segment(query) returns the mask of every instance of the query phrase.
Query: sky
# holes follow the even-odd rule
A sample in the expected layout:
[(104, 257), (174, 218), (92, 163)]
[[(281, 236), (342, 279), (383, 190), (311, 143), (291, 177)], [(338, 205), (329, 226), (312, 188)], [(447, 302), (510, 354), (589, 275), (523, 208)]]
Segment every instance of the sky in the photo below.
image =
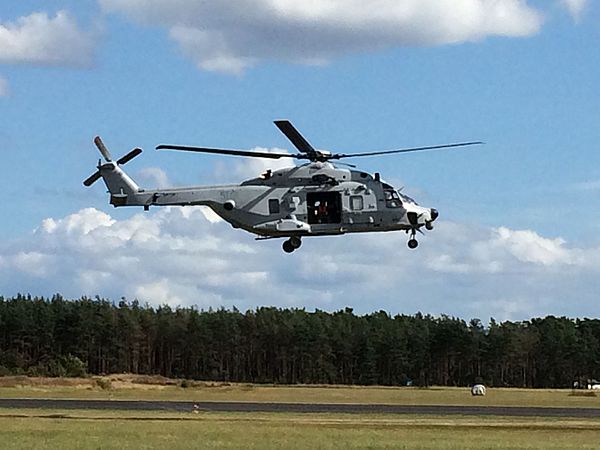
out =
[[(444, 314), (469, 319), (523, 320), (541, 316), (597, 317), (598, 281), (600, 274), (600, 106), (600, 7), (592, 0), (374, 0), (221, 0), (217, 3), (186, 0), (24, 0), (0, 2), (0, 148), (3, 159), (0, 211), (0, 295), (31, 294), (137, 299), (152, 305), (253, 308), (267, 305), (332, 311), (351, 306), (359, 314), (372, 312)], [(128, 173), (143, 187), (236, 183), (283, 163), (221, 156), (154, 151), (159, 143), (246, 149), (295, 150), (271, 122), (288, 118), (316, 148), (348, 153), (477, 140), (486, 141), (484, 146), (352, 160), (363, 170), (376, 173), (423, 204), (441, 211), (434, 230), (421, 237), (419, 249), (408, 250), (405, 233), (381, 233), (305, 239), (300, 251), (284, 255), (279, 240), (256, 242), (251, 234), (234, 229), (203, 208), (111, 208), (102, 182), (85, 189), (81, 182), (94, 171), (99, 156), (91, 141), (98, 133), (116, 158), (139, 146), (145, 152), (125, 167)]]

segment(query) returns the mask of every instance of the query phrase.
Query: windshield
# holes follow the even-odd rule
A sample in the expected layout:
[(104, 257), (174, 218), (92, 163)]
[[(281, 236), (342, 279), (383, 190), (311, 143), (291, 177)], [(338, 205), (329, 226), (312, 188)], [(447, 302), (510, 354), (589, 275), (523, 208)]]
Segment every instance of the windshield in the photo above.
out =
[(404, 202), (412, 203), (416, 205), (417, 205), (416, 201), (410, 197), (404, 194), (399, 191), (398, 192), (398, 193), (400, 197)]

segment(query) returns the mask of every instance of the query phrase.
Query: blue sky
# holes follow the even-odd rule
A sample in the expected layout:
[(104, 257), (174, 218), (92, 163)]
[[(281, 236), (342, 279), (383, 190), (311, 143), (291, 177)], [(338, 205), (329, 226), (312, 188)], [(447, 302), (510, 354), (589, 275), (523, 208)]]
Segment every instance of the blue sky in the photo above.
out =
[[(104, 0), (81, 2), (4, 1), (0, 8), (0, 140), (3, 158), (0, 260), (0, 295), (17, 293), (122, 296), (155, 303), (250, 307), (265, 304), (330, 309), (351, 306), (360, 312), (379, 310), (518, 319), (547, 314), (593, 315), (600, 246), (600, 129), (599, 62), (600, 12), (592, 0), (518, 1), (467, 0), (459, 3), (431, 0), (381, 1), (373, 7), (357, 1), (224, 0), (212, 6), (187, 0)], [(146, 151), (126, 168), (141, 185), (178, 185), (242, 181), (270, 164), (227, 158), (153, 151), (158, 143), (174, 143), (250, 149), (258, 147), (293, 150), (271, 121), (289, 118), (316, 147), (345, 152), (376, 150), (484, 139), (485, 147), (355, 160), (364, 170), (375, 171), (425, 204), (441, 210), (440, 224), (414, 253), (406, 249), (404, 233), (307, 240), (299, 254), (283, 255), (277, 242), (259, 242), (200, 211), (157, 210), (141, 216), (139, 210), (111, 209), (100, 183), (87, 190), (80, 184), (93, 170), (98, 157), (91, 140), (99, 133), (116, 156), (138, 145)]]

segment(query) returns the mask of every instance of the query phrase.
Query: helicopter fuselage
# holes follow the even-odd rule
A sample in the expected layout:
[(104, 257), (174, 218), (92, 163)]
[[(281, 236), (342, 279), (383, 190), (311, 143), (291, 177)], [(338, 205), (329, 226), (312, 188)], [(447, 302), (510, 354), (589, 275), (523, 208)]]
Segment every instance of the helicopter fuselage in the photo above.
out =
[(299, 153), (231, 149), (163, 144), (156, 146), (157, 150), (173, 150), (268, 159), (290, 158), (309, 162), (298, 166), (265, 172), (261, 176), (233, 185), (204, 186), (149, 190), (141, 188), (120, 168), (143, 152), (137, 148), (115, 161), (99, 136), (94, 137), (94, 143), (106, 162), (99, 161), (96, 171), (82, 183), (88, 187), (102, 178), (111, 196), (110, 203), (116, 207), (129, 206), (142, 206), (146, 211), (152, 206), (208, 206), (232, 226), (258, 235), (258, 239), (287, 238), (282, 247), (289, 254), (300, 247), (304, 236), (338, 235), (352, 233), (405, 230), (409, 235), (408, 248), (415, 248), (419, 245), (414, 236), (424, 228), (431, 230), (438, 215), (437, 209), (420, 207), (414, 200), (382, 181), (378, 172), (373, 176), (363, 171), (337, 167), (330, 162), (348, 158), (365, 157), (477, 145), (479, 141), (356, 153), (335, 153), (315, 149), (288, 120), (276, 120), (275, 124), (297, 149)]
[[(267, 171), (259, 177), (245, 181), (238, 185), (223, 185), (150, 190), (139, 189), (130, 179), (123, 184), (125, 173), (116, 165), (109, 163), (98, 167), (111, 193), (111, 203), (115, 206), (141, 206), (145, 207), (174, 205), (183, 206), (203, 205), (209, 207), (235, 228), (240, 228), (264, 238), (279, 237), (333, 235), (362, 232), (406, 230), (414, 232), (425, 226), (430, 229), (438, 214), (435, 209), (421, 207), (380, 179), (379, 174), (371, 175), (365, 172), (337, 167), (327, 162), (314, 162), (275, 171)], [(121, 186), (111, 186), (111, 178), (121, 183)]]

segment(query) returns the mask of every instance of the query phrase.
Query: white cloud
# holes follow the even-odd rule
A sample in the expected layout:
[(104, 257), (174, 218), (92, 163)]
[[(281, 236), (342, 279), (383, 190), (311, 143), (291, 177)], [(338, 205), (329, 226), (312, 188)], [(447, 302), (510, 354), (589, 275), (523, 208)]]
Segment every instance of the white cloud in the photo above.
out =
[(437, 0), (378, 0), (370, 2), (359, 0), (220, 0), (216, 2), (199, 2), (192, 0), (99, 0), (105, 12), (121, 13), (140, 23), (168, 28), (170, 37), (180, 46), (181, 50), (203, 70), (239, 73), (265, 60), (272, 60), (308, 64), (323, 64), (346, 54), (377, 51), (394, 47), (439, 45), (481, 40), (488, 36), (527, 36), (538, 32), (543, 19), (541, 13), (528, 5), (525, 0), (463, 0), (459, 2), (444, 2)]
[(171, 186), (171, 184), (166, 173), (162, 169), (153, 167), (149, 167), (141, 170), (138, 174), (139, 178), (142, 183), (154, 183), (153, 187), (160, 189), (166, 188)]
[(0, 97), (8, 96), (9, 92), (8, 81), (4, 78), (0, 76)]
[(588, 0), (561, 0), (561, 2), (567, 9), (575, 21), (579, 21), (583, 12), (588, 4)]
[(48, 218), (26, 239), (0, 243), (0, 284), (5, 295), (26, 291), (47, 295), (60, 292), (69, 297), (101, 295), (112, 298), (129, 297), (156, 304), (238, 307), (242, 309), (263, 305), (292, 306), (333, 310), (350, 306), (360, 313), (383, 309), (393, 312), (413, 313), (419, 311), (436, 314), (445, 313), (467, 318), (525, 319), (533, 315), (595, 315), (596, 284), (600, 269), (599, 248), (573, 248), (560, 238), (549, 239), (529, 230), (511, 230), (505, 227), (490, 229), (440, 221), (434, 231), (421, 239), (421, 244), (416, 251), (407, 250), (405, 233), (379, 233), (338, 237), (305, 238), (301, 250), (291, 255), (283, 254), (280, 240), (255, 242), (252, 235), (232, 228), (226, 223), (207, 221), (202, 208), (183, 208), (163, 208), (118, 219), (91, 207), (62, 218)]
[(55, 17), (49, 17), (47, 13), (38, 12), (19, 18), (14, 22), (0, 23), (0, 63), (68, 66), (75, 67), (88, 67), (92, 62), (95, 44), (94, 33), (81, 30), (74, 19), (65, 11), (59, 11)]
[(504, 298), (501, 293), (499, 298), (492, 296), (484, 296), (482, 300), (474, 303), (474, 306), (479, 309), (486, 309), (493, 311), (489, 316), (502, 320), (509, 320), (513, 319), (517, 320), (525, 318), (531, 318), (540, 315), (540, 309), (536, 301), (529, 298), (521, 297), (517, 296)]
[(20, 251), (11, 257), (9, 263), (11, 263), (17, 270), (40, 278), (49, 275), (52, 271), (53, 259), (51, 255), (47, 255), (36, 251), (28, 251), (30, 252)]
[(562, 238), (552, 239), (543, 238), (533, 231), (527, 230), (514, 231), (504, 227), (500, 227), (494, 231), (495, 236), (490, 244), (507, 249), (514, 257), (523, 262), (536, 264), (549, 265), (572, 264), (575, 262), (570, 252), (564, 246), (565, 242)]
[(451, 235), (444, 234), (441, 251), (428, 262), (428, 267), (432, 270), (445, 273), (477, 275), (475, 274), (497, 274), (510, 273), (516, 270), (541, 270), (549, 273), (553, 270), (559, 270), (569, 267), (585, 266), (592, 256), (577, 249), (569, 249), (562, 238), (549, 239), (543, 237), (531, 230), (512, 230), (505, 227), (493, 228), (486, 230), (469, 230), (468, 232), (476, 235), (466, 246), (464, 242), (465, 229), (457, 229), (456, 224), (444, 223), (444, 228), (449, 227), (448, 231)]
[(223, 219), (219, 216), (211, 209), (208, 207), (200, 207), (200, 210), (203, 215), (205, 219), (211, 223), (214, 223), (221, 222)]
[[(221, 162), (217, 163), (214, 171), (217, 178), (222, 179), (228, 179), (243, 180), (258, 177), (269, 169), (273, 171), (294, 166), (294, 158), (284, 158), (279, 159), (259, 158), (248, 158), (229, 160), (225, 159)], [(256, 147), (248, 151), (272, 153), (278, 153), (289, 154), (288, 150), (277, 148), (270, 148)]]
[(175, 307), (184, 303), (183, 298), (179, 297), (176, 293), (178, 286), (170, 283), (167, 279), (163, 278), (158, 281), (136, 287), (135, 293), (136, 297), (143, 298), (151, 298), (157, 304), (168, 304)]
[(62, 219), (56, 220), (52, 218), (48, 218), (42, 221), (41, 227), (35, 231), (49, 234), (50, 235), (61, 233), (68, 235), (80, 235), (84, 236), (88, 235), (93, 231), (101, 227), (110, 228), (115, 222), (110, 216), (93, 208), (87, 208), (82, 210), (77, 214), (70, 215)]

